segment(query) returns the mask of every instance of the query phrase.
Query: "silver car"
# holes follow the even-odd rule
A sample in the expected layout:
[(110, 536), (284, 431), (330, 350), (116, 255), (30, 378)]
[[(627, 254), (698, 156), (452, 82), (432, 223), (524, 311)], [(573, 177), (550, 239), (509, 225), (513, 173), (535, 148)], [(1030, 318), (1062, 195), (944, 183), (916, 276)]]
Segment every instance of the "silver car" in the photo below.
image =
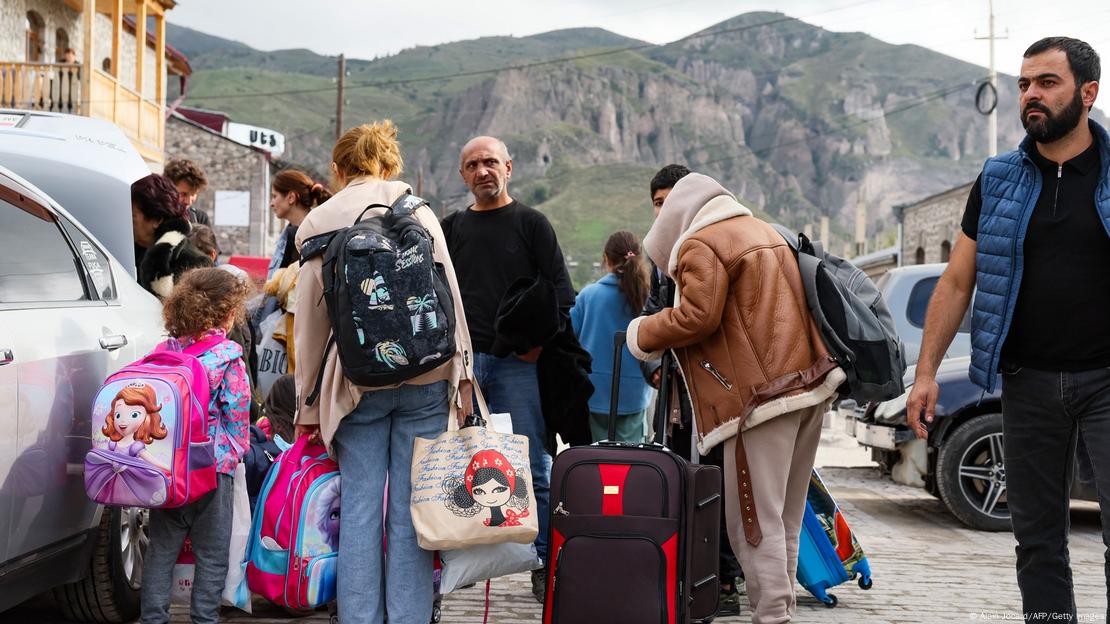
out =
[[(86, 497), (83, 486), (83, 459), (91, 444), (90, 408), (94, 394), (108, 374), (148, 352), (163, 336), (160, 302), (137, 284), (131, 275), (135, 268), (123, 265), (66, 210), (33, 184), (0, 165), (0, 430), (0, 602), (0, 612), (48, 590), (66, 616), (76, 620), (117, 622), (136, 617), (146, 534), (141, 510), (102, 509)], [(109, 217), (93, 194), (79, 208)], [(112, 216), (129, 213), (124, 205), (112, 208)]]

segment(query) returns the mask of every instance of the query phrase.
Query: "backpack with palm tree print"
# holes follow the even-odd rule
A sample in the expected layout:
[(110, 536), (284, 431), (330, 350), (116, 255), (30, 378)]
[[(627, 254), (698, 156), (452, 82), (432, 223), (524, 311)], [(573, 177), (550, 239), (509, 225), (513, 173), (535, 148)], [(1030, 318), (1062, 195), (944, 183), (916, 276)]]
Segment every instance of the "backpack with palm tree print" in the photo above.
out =
[[(323, 296), (332, 326), (332, 335), (324, 354), (325, 362), (334, 343), (345, 376), (356, 385), (375, 387), (395, 385), (434, 369), (451, 359), (455, 351), (454, 335), (455, 321), (453, 302), (444, 267), (433, 259), (433, 238), (413, 213), (427, 201), (406, 192), (391, 206), (373, 204), (367, 207), (351, 226), (312, 237), (302, 244), (302, 263), (322, 255)], [(320, 391), (324, 368), (322, 364), (315, 386), (307, 402), (314, 403)], [(364, 218), (372, 208), (387, 208), (382, 214)]]

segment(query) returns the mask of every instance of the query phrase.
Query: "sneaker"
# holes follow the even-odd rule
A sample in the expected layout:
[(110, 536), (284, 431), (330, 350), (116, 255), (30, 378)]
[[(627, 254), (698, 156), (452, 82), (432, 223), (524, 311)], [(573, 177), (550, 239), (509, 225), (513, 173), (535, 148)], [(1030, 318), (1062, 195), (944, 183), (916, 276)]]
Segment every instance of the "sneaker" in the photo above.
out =
[(736, 578), (735, 590), (738, 594), (742, 595), (746, 595), (746, 582), (745, 577), (741, 576)]
[(543, 568), (531, 571), (532, 594), (539, 603), (544, 604), (547, 585), (547, 571)]
[(735, 616), (740, 614), (740, 595), (735, 586), (732, 589), (727, 591), (723, 589), (720, 591), (718, 616)]

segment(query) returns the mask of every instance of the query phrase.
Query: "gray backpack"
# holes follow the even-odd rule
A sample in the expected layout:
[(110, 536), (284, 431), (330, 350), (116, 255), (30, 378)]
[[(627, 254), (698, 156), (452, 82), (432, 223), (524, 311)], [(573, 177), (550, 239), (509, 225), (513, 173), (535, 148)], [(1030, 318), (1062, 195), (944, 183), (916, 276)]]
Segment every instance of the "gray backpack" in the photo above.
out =
[(848, 378), (839, 390), (841, 397), (854, 399), (858, 403), (890, 400), (905, 393), (903, 378), (906, 368), (903, 346), (897, 335), (891, 315), (877, 287), (865, 273), (848, 261), (823, 250), (820, 242), (812, 242), (803, 234), (795, 234), (783, 225), (774, 224), (775, 228), (792, 248), (797, 258), (808, 306), (829, 351)]

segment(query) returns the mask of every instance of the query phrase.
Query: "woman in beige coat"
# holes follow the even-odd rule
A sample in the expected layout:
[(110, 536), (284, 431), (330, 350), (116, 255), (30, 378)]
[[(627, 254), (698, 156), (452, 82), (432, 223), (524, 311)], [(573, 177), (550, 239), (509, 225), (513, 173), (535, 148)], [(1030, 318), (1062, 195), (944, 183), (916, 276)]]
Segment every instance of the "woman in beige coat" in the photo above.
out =
[[(297, 434), (319, 436), (339, 463), (343, 479), (337, 568), (339, 617), (344, 624), (383, 623), (387, 612), (390, 624), (425, 624), (430, 620), (433, 600), (433, 554), (419, 548), (409, 511), (411, 459), (415, 437), (433, 438), (447, 429), (450, 417), (464, 418), (472, 402), (458, 399), (472, 396), (469, 334), (454, 271), (438, 221), (431, 210), (423, 206), (414, 213), (433, 238), (435, 261), (445, 266), (456, 317), (454, 358), (437, 368), (394, 387), (370, 388), (354, 385), (345, 376), (334, 347), (325, 361), (319, 396), (312, 406), (304, 403), (314, 388), (332, 328), (323, 298), (322, 259), (318, 256), (304, 262), (297, 282), (294, 335), (298, 361), (295, 373), (298, 397)], [(402, 161), (395, 127), (389, 120), (349, 130), (334, 146), (332, 168), (338, 193), (309, 213), (295, 234), (298, 249), (311, 237), (351, 225), (370, 204), (390, 205), (411, 187), (406, 183), (390, 180), (402, 172)], [(388, 509), (383, 521), (383, 498), (388, 474)], [(374, 208), (365, 217), (383, 214), (384, 209)], [(383, 537), (388, 542), (388, 558), (383, 554)]]

